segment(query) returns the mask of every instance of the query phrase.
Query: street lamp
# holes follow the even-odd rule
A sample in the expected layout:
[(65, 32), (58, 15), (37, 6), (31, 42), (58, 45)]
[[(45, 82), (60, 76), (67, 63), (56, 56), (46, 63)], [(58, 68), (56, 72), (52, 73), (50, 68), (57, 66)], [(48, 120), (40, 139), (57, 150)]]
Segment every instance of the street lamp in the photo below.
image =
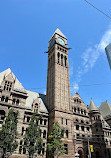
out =
[(80, 155), (77, 153), (75, 154), (75, 158), (79, 158)]

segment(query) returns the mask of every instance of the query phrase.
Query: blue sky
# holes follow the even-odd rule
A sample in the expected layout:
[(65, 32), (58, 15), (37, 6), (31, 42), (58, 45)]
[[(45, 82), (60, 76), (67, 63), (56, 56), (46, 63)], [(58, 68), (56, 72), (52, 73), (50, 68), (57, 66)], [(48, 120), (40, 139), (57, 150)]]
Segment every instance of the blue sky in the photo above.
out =
[[(42, 53), (48, 50), (48, 42), (53, 33), (57, 27), (63, 32), (68, 39), (68, 45), (72, 48), (69, 52), (70, 73), (71, 95), (77, 90), (86, 105), (90, 103), (91, 96), (98, 107), (103, 101), (108, 100), (111, 104), (111, 85), (91, 86), (79, 86), (82, 85), (86, 85), (100, 83), (107, 83), (111, 82), (111, 73), (106, 56), (104, 49), (106, 45), (111, 42), (111, 20), (106, 17), (90, 6), (83, 0), (9, 0), (1, 0), (0, 3), (0, 55), (1, 59), (0, 66), (0, 72), (10, 67), (13, 72), (25, 88), (39, 92), (44, 93), (46, 85), (47, 73), (47, 54)], [(106, 13), (111, 17), (111, 0), (88, 0), (92, 3), (97, 7)], [(40, 88), (42, 89), (31, 89), (34, 88)]]

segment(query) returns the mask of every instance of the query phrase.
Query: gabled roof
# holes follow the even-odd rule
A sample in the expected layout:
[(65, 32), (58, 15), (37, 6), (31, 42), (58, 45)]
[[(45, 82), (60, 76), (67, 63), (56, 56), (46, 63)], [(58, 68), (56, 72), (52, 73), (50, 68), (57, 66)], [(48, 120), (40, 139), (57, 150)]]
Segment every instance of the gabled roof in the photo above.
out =
[(78, 93), (77, 92), (70, 98), (73, 99), (77, 98), (81, 100), (81, 102), (83, 102), (82, 99)]
[[(48, 113), (48, 111), (44, 103), (45, 103), (45, 94), (44, 97), (41, 97), (41, 93), (40, 95), (39, 93), (27, 90), (26, 89), (27, 93), (28, 97), (27, 96), (26, 103), (26, 107), (30, 109), (32, 109), (32, 105), (34, 100), (38, 98), (38, 99), (40, 106), (40, 112)], [(43, 98), (44, 98), (44, 99), (43, 100)]]
[(93, 101), (91, 97), (91, 101), (89, 107), (89, 112), (94, 111), (98, 111), (99, 113), (99, 110), (95, 103)]
[(101, 113), (104, 118), (108, 116), (109, 115), (111, 115), (111, 105), (108, 101), (104, 101), (106, 102), (103, 102), (99, 108), (99, 109)]
[(11, 73), (13, 77), (14, 81), (15, 79), (14, 90), (22, 92), (26, 92), (24, 88), (17, 78), (15, 76), (9, 67), (8, 69), (0, 73), (0, 87), (2, 83), (2, 82), (4, 79), (4, 77), (6, 77)]
[(57, 27), (56, 31), (54, 32), (51, 38), (56, 34), (58, 34), (63, 37), (67, 39), (65, 35), (61, 32), (59, 28)]

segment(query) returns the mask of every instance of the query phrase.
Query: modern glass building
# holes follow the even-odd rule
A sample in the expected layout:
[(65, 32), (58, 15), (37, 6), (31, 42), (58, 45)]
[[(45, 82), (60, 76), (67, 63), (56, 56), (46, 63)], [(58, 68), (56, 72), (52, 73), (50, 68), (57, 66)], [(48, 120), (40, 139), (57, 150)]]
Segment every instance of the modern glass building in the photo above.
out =
[(110, 67), (111, 70), (111, 44), (109, 44), (105, 49), (108, 60)]

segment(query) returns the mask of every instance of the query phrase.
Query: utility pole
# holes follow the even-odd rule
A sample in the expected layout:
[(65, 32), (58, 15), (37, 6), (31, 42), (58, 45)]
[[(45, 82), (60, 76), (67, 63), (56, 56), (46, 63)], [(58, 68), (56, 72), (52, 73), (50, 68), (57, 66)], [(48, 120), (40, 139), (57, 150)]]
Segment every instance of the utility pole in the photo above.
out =
[(91, 158), (91, 154), (89, 141), (89, 132), (87, 130), (88, 140), (88, 158)]

